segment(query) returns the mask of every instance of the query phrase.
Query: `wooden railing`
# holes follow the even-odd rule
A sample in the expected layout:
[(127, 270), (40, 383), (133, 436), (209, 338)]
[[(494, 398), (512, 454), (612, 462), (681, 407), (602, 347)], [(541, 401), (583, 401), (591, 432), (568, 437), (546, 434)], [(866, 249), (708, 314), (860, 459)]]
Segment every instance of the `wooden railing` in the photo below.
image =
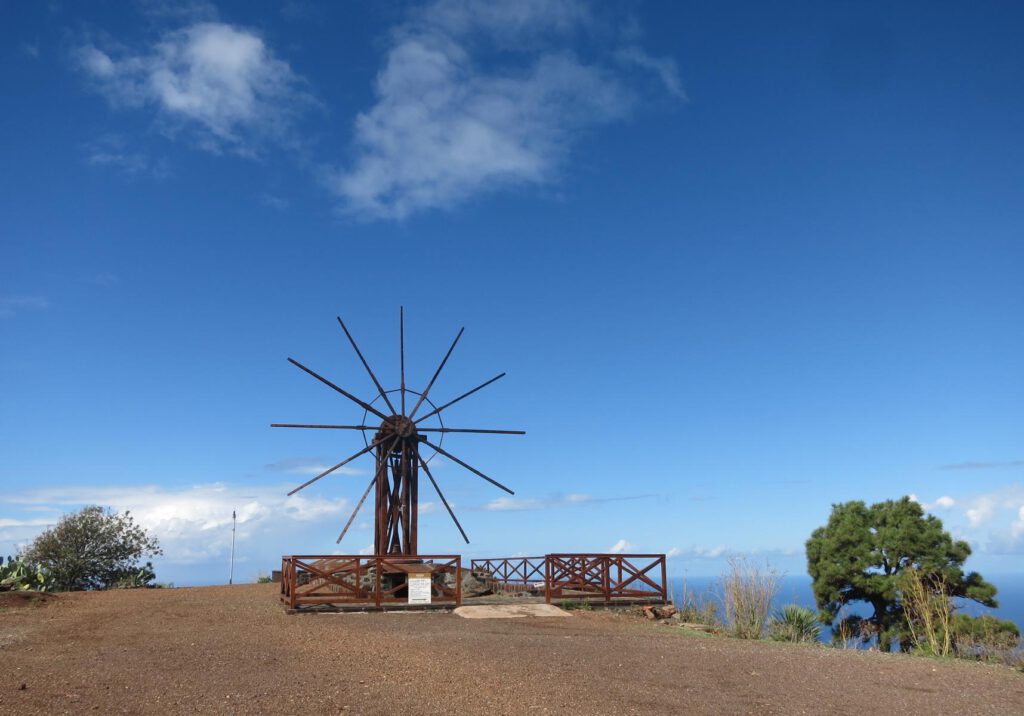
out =
[(617, 599), (656, 599), (667, 603), (666, 559), (664, 554), (548, 554), (545, 559), (545, 598), (548, 603), (557, 598), (586, 599), (600, 598), (607, 603)]
[(542, 557), (477, 559), (472, 561), (472, 569), (490, 572), (495, 591), (518, 591), (531, 586), (543, 591), (548, 604), (554, 599), (600, 599), (606, 602), (635, 599), (668, 601), (665, 554), (594, 554), (562, 553), (546, 555)]
[(543, 586), (545, 576), (545, 557), (518, 557), (516, 558), (472, 559), (471, 566), (472, 571), (483, 571), (490, 574), (490, 587), (497, 592), (523, 592), (534, 586)]
[[(342, 606), (349, 605), (380, 609), (392, 606), (422, 607), (428, 604), (461, 605), (461, 557), (457, 555), (418, 555), (414, 557), (387, 555), (366, 556), (358, 555), (297, 555), (282, 557), (281, 602), (288, 608), (333, 605)], [(429, 589), (418, 588), (428, 581)]]

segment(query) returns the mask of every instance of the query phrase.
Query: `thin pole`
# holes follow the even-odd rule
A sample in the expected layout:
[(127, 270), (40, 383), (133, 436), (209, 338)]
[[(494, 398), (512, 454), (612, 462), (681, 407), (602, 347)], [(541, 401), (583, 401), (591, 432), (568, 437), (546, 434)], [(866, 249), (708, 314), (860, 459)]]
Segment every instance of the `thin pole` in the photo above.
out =
[(229, 585), (233, 584), (233, 572), (234, 564), (235, 544), (236, 522), (236, 513), (233, 509), (232, 516), (232, 536), (231, 545), (230, 562)]

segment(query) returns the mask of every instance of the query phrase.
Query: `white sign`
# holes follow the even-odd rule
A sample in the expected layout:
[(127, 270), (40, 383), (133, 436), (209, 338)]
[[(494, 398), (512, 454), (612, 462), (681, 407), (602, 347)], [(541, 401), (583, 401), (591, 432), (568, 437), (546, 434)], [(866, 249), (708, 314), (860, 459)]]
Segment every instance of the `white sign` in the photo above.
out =
[(432, 589), (431, 574), (409, 574), (408, 587), (408, 604), (431, 604)]

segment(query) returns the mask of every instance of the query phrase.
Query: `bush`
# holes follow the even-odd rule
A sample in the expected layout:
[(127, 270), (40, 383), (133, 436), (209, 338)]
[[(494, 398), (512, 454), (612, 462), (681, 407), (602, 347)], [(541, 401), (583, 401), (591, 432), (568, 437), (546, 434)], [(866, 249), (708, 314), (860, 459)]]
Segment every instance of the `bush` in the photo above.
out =
[(718, 628), (722, 626), (717, 605), (711, 595), (701, 595), (687, 589), (684, 584), (682, 596), (677, 606), (680, 620), (685, 623), (698, 624)]
[(1015, 623), (988, 615), (973, 617), (963, 614), (956, 614), (952, 620), (953, 652), (958, 657), (1006, 664), (1024, 669), (1024, 646), (1021, 642), (1019, 629)]
[(143, 557), (162, 554), (157, 539), (135, 524), (129, 512), (118, 514), (97, 506), (88, 506), (76, 513), (63, 516), (58, 524), (39, 535), (22, 554), (24, 561), (46, 571), (53, 579), (53, 589), (61, 591), (124, 588), (147, 586), (155, 577), (151, 563), (139, 564)]
[(816, 613), (810, 609), (791, 604), (783, 607), (781, 611), (772, 617), (768, 625), (768, 637), (773, 640), (780, 641), (807, 643), (817, 642), (821, 632), (821, 625), (818, 621)]
[(53, 586), (53, 581), (48, 572), (41, 567), (32, 565), (20, 557), (16, 558), (8, 556), (6, 564), (0, 556), (0, 591), (49, 591)]
[(952, 599), (951, 585), (942, 573), (926, 574), (911, 565), (905, 569), (899, 581), (901, 601), (909, 634), (909, 642), (917, 653), (934, 656), (950, 656), (953, 650), (953, 632), (952, 627), (954, 606)]
[(729, 557), (729, 571), (721, 579), (723, 610), (726, 626), (734, 637), (750, 639), (758, 639), (763, 636), (770, 612), (772, 603), (779, 591), (779, 573), (767, 563), (763, 569), (742, 557)]

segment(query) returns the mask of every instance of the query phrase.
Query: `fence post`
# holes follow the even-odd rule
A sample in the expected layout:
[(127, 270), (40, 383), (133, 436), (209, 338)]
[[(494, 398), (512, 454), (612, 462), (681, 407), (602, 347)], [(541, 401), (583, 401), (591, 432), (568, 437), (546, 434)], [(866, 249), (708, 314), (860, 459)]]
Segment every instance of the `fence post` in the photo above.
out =
[(374, 557), (375, 571), (375, 606), (379, 609), (381, 606), (381, 596), (382, 580), (381, 576), (382, 566), (381, 559), (378, 555)]
[(462, 579), (461, 556), (456, 556), (456, 606), (458, 607), (462, 605), (461, 585)]
[(665, 554), (660, 557), (661, 565), (662, 583), (662, 601), (668, 603), (667, 567)]
[(547, 604), (551, 604), (551, 555), (545, 555), (544, 559), (545, 571), (545, 601)]

